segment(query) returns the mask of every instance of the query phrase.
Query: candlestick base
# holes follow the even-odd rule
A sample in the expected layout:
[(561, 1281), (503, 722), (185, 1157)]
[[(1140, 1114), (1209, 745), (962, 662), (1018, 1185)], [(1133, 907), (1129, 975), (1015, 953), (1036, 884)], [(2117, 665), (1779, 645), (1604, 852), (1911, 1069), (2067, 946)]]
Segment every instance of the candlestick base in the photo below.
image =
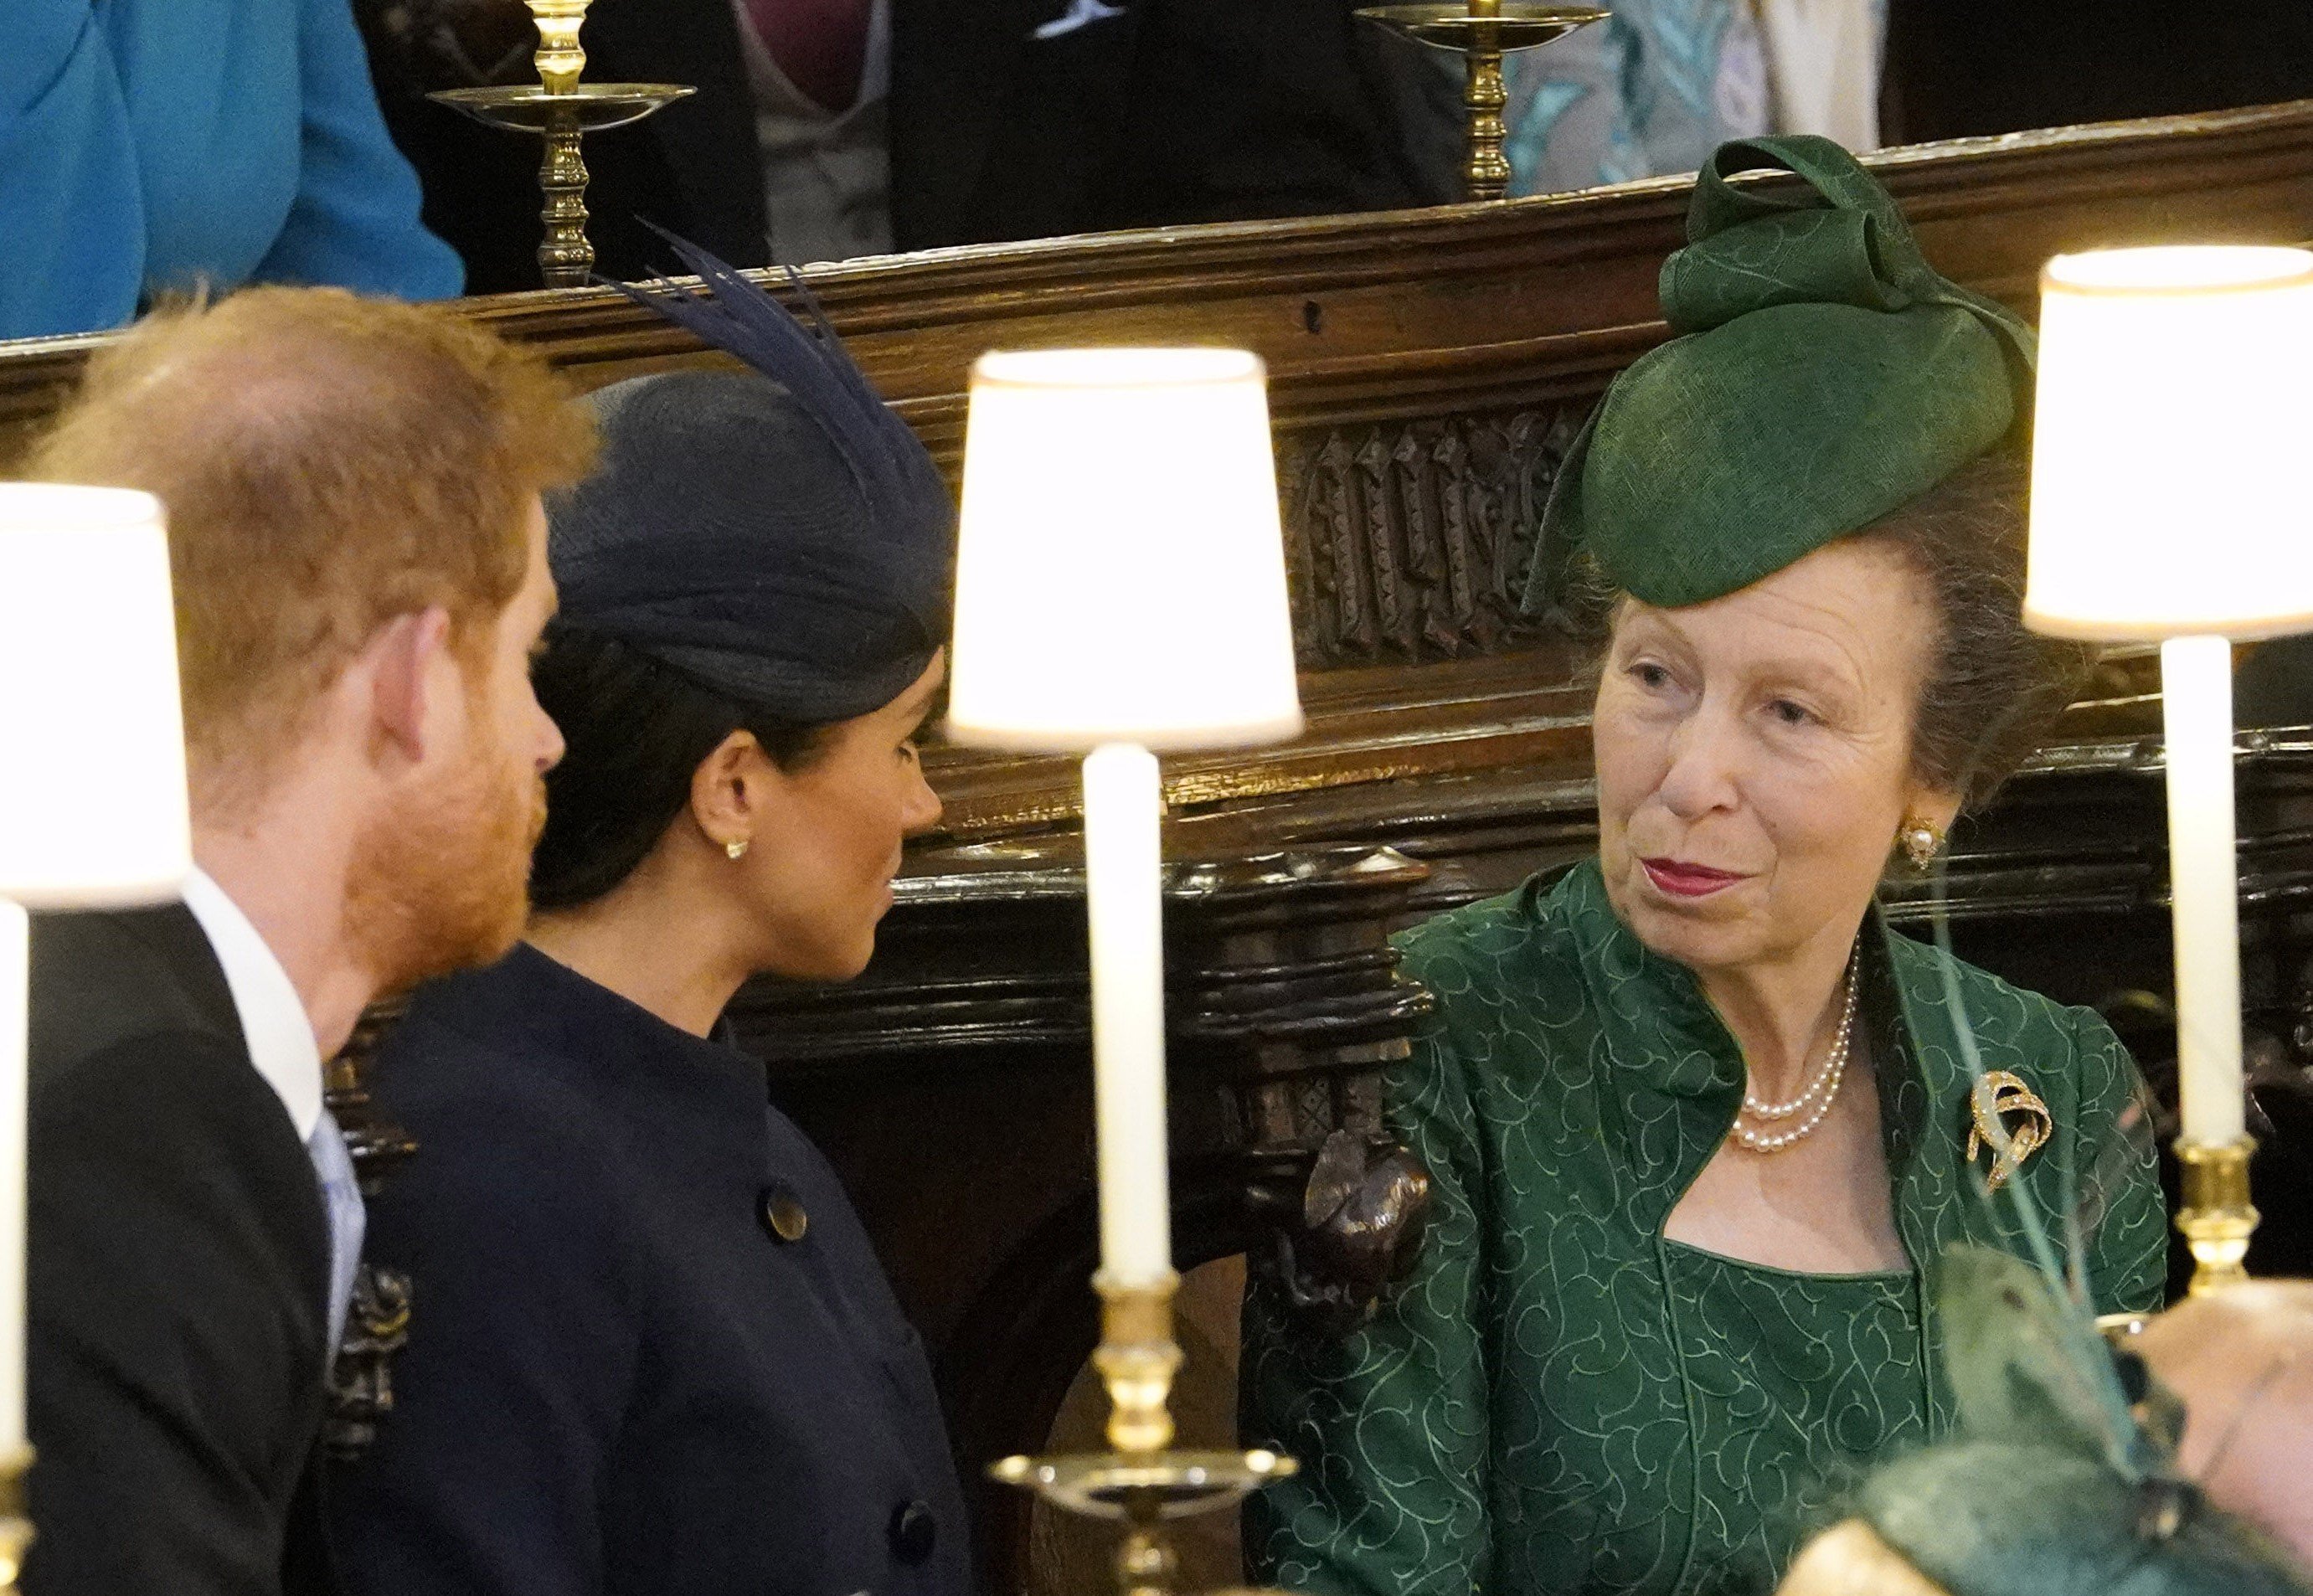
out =
[(2182, 1167), (2182, 1205), (2175, 1220), (2197, 1263), (2188, 1293), (2204, 1295), (2248, 1280), (2243, 1261), (2259, 1217), (2250, 1197), (2249, 1164), (2256, 1144), (2252, 1137), (2243, 1136), (2227, 1144), (2206, 1144), (2178, 1140), (2174, 1147)]
[(1179, 1276), (1170, 1274), (1150, 1283), (1120, 1283), (1103, 1274), (1094, 1278), (1104, 1304), (1104, 1336), (1092, 1358), (1107, 1388), (1112, 1406), (1107, 1433), (1113, 1452), (1036, 1459), (1017, 1455), (994, 1463), (989, 1472), (998, 1482), (1027, 1487), (1063, 1510), (1081, 1515), (1123, 1521), (1129, 1526), (1115, 1563), (1119, 1596), (1172, 1596), (1178, 1587), (1178, 1560), (1165, 1528), (1167, 1521), (1232, 1506), (1255, 1488), (1296, 1471), (1295, 1460), (1270, 1451), (1174, 1451), (1168, 1395), (1183, 1357), (1173, 1333), (1173, 1305)]
[(24, 1557), (35, 1536), (27, 1504), (26, 1480), (35, 1455), (32, 1447), (22, 1446), (0, 1456), (0, 1596), (15, 1596)]
[(696, 92), (692, 86), (654, 83), (585, 83), (558, 92), (538, 85), (447, 90), (432, 92), (427, 97), (494, 127), (541, 135), (545, 144), (539, 180), (544, 202), (541, 214), (543, 234), (538, 254), (542, 281), (550, 288), (586, 286), (595, 256), (586, 232), (585, 191), (591, 178), (584, 162), (583, 138), (586, 134), (626, 126)]

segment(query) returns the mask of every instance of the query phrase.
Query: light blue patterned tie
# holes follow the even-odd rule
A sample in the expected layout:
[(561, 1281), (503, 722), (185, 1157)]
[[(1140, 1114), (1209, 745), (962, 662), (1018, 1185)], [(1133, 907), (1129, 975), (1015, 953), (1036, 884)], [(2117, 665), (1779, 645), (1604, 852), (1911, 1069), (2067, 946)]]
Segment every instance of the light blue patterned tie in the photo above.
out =
[(324, 1201), (331, 1237), (331, 1265), (329, 1345), (332, 1359), (343, 1333), (365, 1230), (365, 1208), (350, 1157), (335, 1118), (325, 1107), (307, 1144)]

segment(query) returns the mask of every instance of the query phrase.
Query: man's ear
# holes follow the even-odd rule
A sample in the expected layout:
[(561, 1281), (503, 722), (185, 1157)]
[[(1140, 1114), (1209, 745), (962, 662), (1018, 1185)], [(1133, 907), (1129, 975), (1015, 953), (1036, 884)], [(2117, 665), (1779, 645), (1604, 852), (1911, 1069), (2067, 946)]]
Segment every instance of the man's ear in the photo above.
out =
[(768, 763), (754, 735), (743, 730), (733, 732), (698, 765), (692, 776), (690, 812), (700, 829), (715, 846), (726, 847), (734, 841), (752, 842), (762, 818), (762, 781)]
[(450, 620), (446, 609), (436, 605), (422, 611), (399, 615), (379, 628), (362, 654), (370, 685), (370, 706), (374, 733), (386, 740), (413, 764), (424, 760), (430, 733), (434, 732), (431, 692), (440, 666), (455, 664), (448, 659)]

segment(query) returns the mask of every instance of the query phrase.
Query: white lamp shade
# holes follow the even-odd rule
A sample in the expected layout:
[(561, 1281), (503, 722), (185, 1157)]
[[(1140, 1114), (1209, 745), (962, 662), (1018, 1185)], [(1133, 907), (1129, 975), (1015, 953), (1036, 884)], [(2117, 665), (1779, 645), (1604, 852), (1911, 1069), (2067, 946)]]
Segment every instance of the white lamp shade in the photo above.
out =
[(173, 899), (190, 868), (190, 835), (171, 580), (161, 504), (149, 495), (128, 490), (29, 484), (0, 484), (0, 895), (34, 908), (120, 906)]
[(1248, 352), (1219, 349), (1119, 348), (989, 354), (973, 369), (960, 531), (948, 735), (957, 741), (1029, 750), (1077, 751), (1115, 741), (1159, 750), (1244, 746), (1291, 738), (1302, 729), (1262, 364)]
[(2083, 639), (2152, 641), (2193, 634), (2249, 639), (2313, 628), (2313, 496), (2306, 489), (2307, 461), (2313, 457), (2313, 252), (2280, 247), (2213, 246), (2119, 250), (2055, 258), (2044, 270), (2026, 620), (2039, 631)]

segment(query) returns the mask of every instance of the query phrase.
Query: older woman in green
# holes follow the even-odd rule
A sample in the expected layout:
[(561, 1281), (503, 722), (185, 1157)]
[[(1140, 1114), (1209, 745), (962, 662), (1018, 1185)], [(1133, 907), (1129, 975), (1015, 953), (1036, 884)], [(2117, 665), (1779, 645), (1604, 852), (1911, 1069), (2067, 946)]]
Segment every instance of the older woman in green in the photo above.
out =
[[(1686, 245), (1662, 275), (1671, 339), (1618, 378), (1559, 478), (1543, 536), (1612, 590), (1594, 718), (1600, 850), (1566, 876), (1432, 920), (1403, 939), (1408, 969), (1438, 995), (1437, 1014), (1391, 1084), (1393, 1123), (1433, 1171), (1438, 1209), (1418, 1271), (1371, 1326), (1343, 1342), (1298, 1330), (1264, 1290), (1247, 1305), (1246, 1430), (1305, 1463), (1251, 1509), (1253, 1561), (1286, 1586), (1350, 1592), (1712, 1593), (1770, 1590), (1811, 1515), (1865, 1465), (1939, 1435), (1950, 1421), (1925, 1269), (1955, 1241), (2020, 1249), (2013, 1210), (1983, 1193), (1994, 1175), (2053, 1213), (2090, 1215), (2077, 1262), (2104, 1310), (2156, 1305), (2166, 1230), (2131, 1061), (2098, 1017), (2016, 989), (1886, 928), (1873, 899), (1892, 854), (1928, 861), (1957, 813), (1985, 798), (2076, 683), (2081, 656), (2021, 630), (2022, 427), (2033, 339), (2011, 312), (1933, 274), (1887, 195), (1836, 145), (1795, 136), (1723, 145), (1698, 181)], [(2010, 1148), (1972, 1147), (1977, 1069), (2009, 1076)], [(1805, 185), (1730, 184), (1746, 167), (1788, 167)]]

